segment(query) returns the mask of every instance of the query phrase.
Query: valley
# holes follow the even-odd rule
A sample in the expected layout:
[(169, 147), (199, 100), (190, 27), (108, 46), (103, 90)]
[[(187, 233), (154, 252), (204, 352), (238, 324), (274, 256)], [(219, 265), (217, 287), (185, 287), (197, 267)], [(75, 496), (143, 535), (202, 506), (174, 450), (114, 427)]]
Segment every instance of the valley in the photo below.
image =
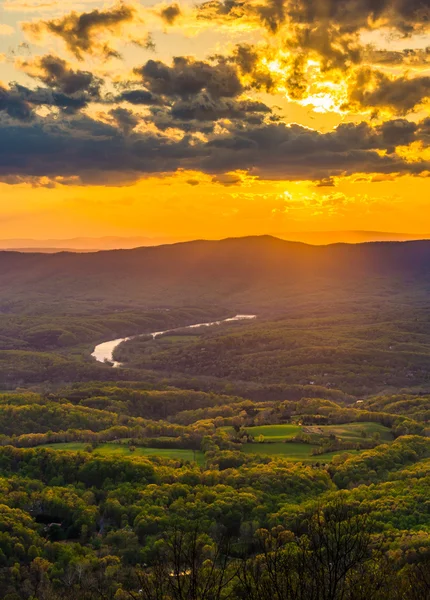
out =
[[(332, 542), (339, 551), (337, 531), (353, 532), (352, 541), (362, 544), (363, 554), (352, 561), (341, 586), (346, 596), (327, 596), (331, 600), (355, 600), (364, 579), (373, 600), (385, 600), (387, 588), (395, 600), (427, 600), (424, 574), (430, 555), (430, 523), (427, 510), (430, 487), (430, 309), (427, 298), (430, 275), (430, 242), (311, 249), (266, 238), (200, 244), (199, 262), (187, 245), (171, 248), (78, 255), (0, 255), (5, 267), (1, 273), (0, 360), (0, 484), (3, 494), (0, 509), (0, 588), (8, 591), (4, 598), (29, 600), (28, 589), (37, 600), (57, 600), (67, 589), (71, 600), (122, 600), (141, 597), (139, 590), (146, 589), (144, 600), (171, 600), (172, 595), (151, 595), (154, 582), (164, 585), (167, 566), (205, 583), (229, 570), (229, 583), (215, 596), (194, 595), (192, 600), (242, 600), (248, 587), (258, 591), (257, 568), (267, 577), (275, 550), (288, 560), (289, 571), (306, 583), (301, 600), (309, 600), (318, 552), (323, 552), (324, 574)], [(306, 547), (306, 562), (294, 562)], [(199, 558), (190, 563), (190, 552), (198, 552)]]

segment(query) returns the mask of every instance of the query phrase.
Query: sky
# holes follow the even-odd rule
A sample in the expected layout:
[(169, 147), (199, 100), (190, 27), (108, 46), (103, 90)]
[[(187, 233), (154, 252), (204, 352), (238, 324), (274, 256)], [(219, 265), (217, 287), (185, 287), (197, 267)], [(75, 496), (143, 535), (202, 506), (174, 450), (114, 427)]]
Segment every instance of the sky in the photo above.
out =
[(203, 2), (101, 2), (97, 0), (3, 0), (0, 4), (0, 238), (69, 238), (79, 236), (140, 236), (175, 239), (208, 238), (302, 231), (361, 230), (430, 233), (430, 0), (207, 0)]

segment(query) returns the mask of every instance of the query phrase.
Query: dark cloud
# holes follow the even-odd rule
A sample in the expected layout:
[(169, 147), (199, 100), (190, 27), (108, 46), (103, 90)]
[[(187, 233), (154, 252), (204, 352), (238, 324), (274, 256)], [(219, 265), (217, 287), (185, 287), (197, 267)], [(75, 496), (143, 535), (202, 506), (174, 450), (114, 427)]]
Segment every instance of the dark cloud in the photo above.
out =
[[(262, 69), (260, 63), (261, 56), (254, 47), (249, 44), (237, 44), (231, 55), (226, 59), (231, 63), (237, 66), (241, 74), (250, 78), (252, 87), (258, 90), (262, 90), (270, 92), (274, 87), (275, 83), (271, 75), (266, 69)], [(222, 60), (222, 57), (218, 57), (218, 60)]]
[[(32, 62), (25, 62), (22, 66), (29, 74), (42, 82), (49, 87), (60, 91), (67, 95), (73, 95), (79, 93), (85, 92), (94, 97), (98, 97), (100, 93), (100, 88), (103, 81), (88, 71), (74, 70), (61, 58), (51, 55), (46, 55)], [(31, 71), (35, 69), (35, 73)]]
[(336, 187), (336, 185), (335, 180), (331, 177), (327, 177), (329, 178), (324, 178), (319, 181), (318, 180), (314, 187)]
[(353, 65), (359, 63), (362, 58), (362, 49), (357, 35), (352, 35), (341, 33), (340, 28), (323, 22), (320, 22), (314, 25), (292, 27), (292, 35), (287, 44), (292, 50), (299, 48), (303, 54), (315, 53), (320, 56), (322, 70), (326, 71), (332, 69), (346, 70)]
[[(363, 61), (363, 56), (370, 57), (372, 52), (368, 49), (362, 47), (360, 32), (364, 30), (380, 29), (386, 27), (404, 37), (416, 33), (421, 33), (430, 29), (430, 0), (359, 0), (264, 0), (257, 2), (250, 0), (208, 0), (197, 7), (197, 19), (208, 21), (237, 24), (241, 22), (259, 24), (267, 29), (270, 33), (275, 34), (284, 26), (286, 47), (310, 55), (316, 54), (320, 56), (323, 70), (337, 69), (344, 70)], [(413, 64), (426, 59), (423, 51), (416, 51), (415, 62), (412, 55), (402, 57), (408, 63)], [(376, 60), (386, 60), (388, 56), (378, 55), (375, 51)], [(390, 58), (399, 60), (398, 52)]]
[(233, 66), (224, 62), (213, 64), (203, 61), (199, 61), (186, 57), (174, 57), (172, 67), (160, 61), (149, 60), (146, 64), (134, 71), (142, 77), (143, 83), (152, 93), (170, 97), (176, 97), (187, 98), (205, 90), (214, 98), (225, 97), (233, 97), (239, 95), (243, 90), (237, 71)]
[(349, 97), (349, 106), (354, 107), (365, 108), (369, 107), (389, 109), (400, 114), (405, 114), (415, 109), (427, 99), (430, 97), (430, 76), (420, 76), (413, 78), (409, 78), (405, 76), (394, 78), (390, 77), (384, 73), (368, 68), (361, 68), (357, 73), (351, 85)]
[(266, 0), (265, 2), (255, 7), (256, 12), (263, 24), (274, 34), (284, 22), (286, 18), (286, 9), (284, 0)]
[(135, 14), (134, 9), (124, 4), (109, 9), (103, 10), (96, 9), (90, 12), (80, 14), (73, 12), (61, 18), (34, 23), (26, 24), (23, 29), (38, 34), (48, 32), (61, 38), (69, 49), (78, 59), (82, 60), (85, 54), (92, 54), (99, 53), (107, 57), (118, 57), (117, 52), (106, 43), (100, 42), (98, 36), (102, 32), (116, 33), (121, 25), (132, 20)]
[(397, 145), (418, 140), (428, 143), (430, 135), (430, 120), (409, 127), (405, 120), (395, 120), (374, 128), (365, 123), (342, 125), (328, 133), (321, 133), (298, 125), (268, 124), (253, 126), (238, 122), (231, 125), (229, 132), (223, 135), (210, 135), (208, 142), (188, 134), (178, 140), (162, 133), (142, 132), (133, 131), (134, 117), (127, 111), (111, 113), (115, 120), (115, 125), (102, 123), (81, 115), (70, 119), (61, 126), (53, 119), (37, 119), (31, 124), (12, 125), (7, 123), (0, 124), (0, 175), (2, 179), (13, 177), (47, 177), (51, 179), (79, 177), (82, 182), (103, 183), (108, 175), (117, 174), (119, 179), (129, 182), (149, 173), (173, 172), (179, 169), (199, 170), (215, 176), (220, 183), (226, 181), (221, 175), (239, 169), (270, 179), (329, 181), (332, 177), (357, 173), (404, 174), (420, 174), (430, 170), (430, 164), (424, 161), (413, 163), (407, 161), (393, 151)]
[(209, 157), (205, 157), (200, 165), (202, 169), (223, 172), (239, 169), (248, 170), (262, 177), (278, 179), (320, 179), (360, 172), (367, 173), (417, 173), (428, 170), (430, 163), (408, 163), (397, 154), (382, 155), (377, 151), (388, 148), (381, 131), (363, 123), (358, 125), (350, 124), (340, 126), (332, 132), (324, 134), (295, 125), (288, 127), (283, 124), (266, 125), (256, 128), (232, 131), (229, 135), (213, 139), (206, 145), (214, 150)]
[(73, 113), (87, 106), (89, 101), (89, 97), (85, 95), (76, 95), (72, 96), (52, 89), (39, 87), (35, 89), (31, 89), (16, 83), (11, 89), (14, 94), (29, 105), (36, 106), (43, 106), (56, 107), (62, 109), (67, 113)]
[(200, 4), (197, 8), (197, 18), (203, 20), (239, 21), (253, 15), (253, 9), (250, 2), (246, 0), (209, 0)]
[(251, 0), (210, 0), (199, 5), (197, 14), (200, 19), (212, 20), (239, 21), (243, 19), (257, 19), (272, 32), (276, 32), (283, 23), (287, 22), (300, 25), (317, 25), (323, 23), (328, 23), (338, 26), (343, 33), (352, 33), (360, 30), (373, 28), (376, 22), (385, 24), (389, 27), (393, 27), (406, 34), (427, 29), (430, 23), (430, 6), (428, 0), (264, 0), (258, 3)]
[(159, 105), (163, 104), (162, 100), (147, 90), (143, 89), (137, 89), (133, 90), (128, 90), (123, 92), (117, 97), (118, 102), (125, 101), (135, 105), (144, 105), (148, 106), (153, 105)]
[(224, 173), (215, 176), (211, 179), (213, 183), (217, 183), (226, 186), (231, 186), (240, 184), (241, 180), (240, 176), (234, 173)]
[(80, 94), (69, 95), (61, 91), (45, 87), (39, 87), (32, 89), (14, 82), (8, 89), (0, 86), (0, 112), (8, 113), (8, 116), (19, 121), (28, 121), (34, 118), (34, 109), (39, 106), (46, 106), (52, 108), (59, 108), (65, 113), (72, 114), (87, 106), (91, 99), (89, 95), (84, 93)]
[(365, 50), (363, 57), (366, 62), (378, 65), (398, 66), (425, 67), (430, 65), (430, 47), (423, 49), (407, 49), (400, 51), (375, 49), (370, 47)]
[(1, 86), (0, 87), (0, 112), (5, 112), (12, 118), (21, 121), (27, 121), (31, 119), (32, 115), (32, 109), (29, 103), (18, 93), (14, 90), (7, 89)]
[(160, 11), (160, 15), (163, 21), (169, 25), (173, 25), (176, 20), (181, 14), (181, 10), (178, 4), (174, 3), (164, 8)]
[(146, 119), (159, 130), (163, 132), (172, 129), (177, 129), (181, 130), (185, 133), (198, 133), (206, 135), (209, 135), (213, 133), (216, 121), (206, 120), (198, 120), (193, 118), (183, 119), (175, 118), (172, 114), (172, 110), (171, 106), (166, 106), (158, 107), (154, 106), (150, 108), (150, 116)]
[(314, 24), (324, 22), (338, 25), (343, 33), (351, 33), (363, 29), (372, 29), (378, 21), (379, 28), (383, 24), (395, 28), (404, 33), (410, 33), (414, 31), (421, 31), (429, 26), (430, 8), (428, 0), (300, 0), (294, 0), (288, 3), (288, 15), (294, 23), (301, 23)]
[(123, 108), (118, 107), (111, 110), (109, 113), (114, 119), (119, 128), (127, 135), (137, 126), (141, 118), (135, 114), (131, 111)]
[(397, 146), (409, 145), (411, 143), (416, 140), (416, 135), (419, 130), (421, 135), (425, 129), (425, 122), (423, 122), (419, 128), (417, 124), (406, 120), (407, 119), (395, 119), (386, 122), (379, 126), (378, 128), (384, 144), (388, 152), (393, 152)]
[(181, 100), (172, 105), (171, 111), (171, 115), (174, 119), (185, 120), (189, 120), (194, 119), (198, 121), (216, 121), (220, 119), (236, 119), (251, 120), (255, 122), (261, 122), (265, 113), (271, 112), (269, 108), (264, 103), (250, 100), (213, 99), (209, 95), (202, 93), (189, 100)]

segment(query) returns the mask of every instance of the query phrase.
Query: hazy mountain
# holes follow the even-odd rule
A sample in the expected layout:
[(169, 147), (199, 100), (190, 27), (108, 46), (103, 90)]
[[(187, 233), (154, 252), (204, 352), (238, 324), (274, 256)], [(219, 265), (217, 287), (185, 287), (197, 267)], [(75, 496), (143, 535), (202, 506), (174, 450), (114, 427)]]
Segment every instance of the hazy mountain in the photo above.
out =
[[(128, 237), (106, 236), (104, 237), (79, 237), (67, 239), (46, 239), (40, 240), (28, 238), (0, 240), (0, 249), (24, 252), (30, 252), (35, 250), (46, 253), (67, 251), (80, 252), (103, 250), (126, 249), (176, 243), (186, 241), (188, 238), (158, 237), (153, 238), (141, 236)], [(430, 234), (416, 234), (389, 232), (367, 231), (352, 231), (313, 231), (291, 232), (278, 232), (271, 235), (285, 240), (302, 242), (314, 245), (324, 245), (336, 243), (359, 243), (375, 241), (403, 241), (429, 239)]]
[(405, 241), (430, 239), (430, 234), (419, 233), (417, 234), (388, 232), (349, 230), (345, 231), (309, 231), (286, 233), (275, 233), (274, 236), (287, 240), (294, 241), (299, 241), (310, 244), (317, 245), (324, 245), (336, 243), (348, 243), (352, 244), (368, 242), (387, 241)]
[(106, 237), (80, 237), (65, 239), (47, 239), (17, 238), (0, 240), (0, 249), (7, 250), (14, 250), (24, 252), (35, 250), (41, 252), (64, 251), (84, 252), (91, 251), (117, 249), (129, 249), (144, 246), (151, 246), (178, 242), (183, 240), (182, 238), (160, 237), (153, 238), (140, 236), (129, 237), (104, 236)]
[(153, 247), (80, 254), (72, 253), (43, 254), (37, 253), (0, 252), (0, 309), (4, 312), (21, 310), (25, 304), (31, 310), (49, 306), (62, 311), (73, 305), (83, 311), (100, 311), (105, 307), (121, 310), (125, 307), (195, 305), (203, 302), (228, 304), (240, 310), (270, 308), (314, 302), (319, 303), (345, 300), (357, 302), (365, 295), (386, 300), (397, 294), (404, 294), (427, 301), (427, 287), (430, 282), (430, 241), (373, 243), (352, 245), (340, 244), (325, 246), (315, 246), (281, 240), (270, 236), (234, 238), (219, 241), (197, 241)]

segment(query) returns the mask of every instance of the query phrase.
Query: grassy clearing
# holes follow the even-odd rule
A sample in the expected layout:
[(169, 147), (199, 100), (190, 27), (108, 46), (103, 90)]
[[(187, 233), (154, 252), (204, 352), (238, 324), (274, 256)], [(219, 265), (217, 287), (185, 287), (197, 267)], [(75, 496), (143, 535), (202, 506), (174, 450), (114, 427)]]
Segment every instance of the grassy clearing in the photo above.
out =
[[(333, 425), (308, 428), (292, 424), (259, 426), (247, 428), (247, 432), (253, 436), (256, 441), (259, 436), (263, 436), (263, 443), (255, 442), (244, 444), (242, 448), (243, 452), (270, 455), (279, 455), (293, 461), (322, 462), (330, 461), (334, 456), (345, 453), (356, 454), (358, 450), (343, 450), (316, 455), (312, 455), (312, 451), (321, 439), (332, 434), (344, 441), (356, 443), (372, 438), (375, 433), (379, 434), (381, 443), (393, 441), (393, 436), (390, 429), (374, 422), (356, 422), (340, 425)], [(309, 429), (323, 433), (311, 433), (311, 445), (298, 442), (282, 443), (286, 440), (290, 439)]]
[[(93, 454), (106, 455), (115, 455), (133, 458), (137, 456), (158, 456), (166, 458), (180, 459), (186, 461), (195, 461), (199, 464), (203, 464), (204, 460), (204, 454), (200, 451), (193, 452), (193, 450), (185, 449), (174, 449), (152, 448), (136, 447), (135, 451), (131, 452), (128, 445), (112, 443), (99, 444), (101, 445), (94, 449)], [(68, 443), (58, 443), (48, 444), (38, 447), (61, 450), (76, 451), (82, 451), (86, 448), (87, 444), (82, 442), (72, 442)]]
[(281, 425), (267, 425), (250, 427), (246, 428), (247, 433), (251, 434), (256, 439), (262, 435), (265, 440), (276, 441), (282, 441), (294, 437), (300, 433), (302, 429), (300, 426), (292, 424), (285, 424)]
[[(354, 422), (345, 424), (338, 425), (316, 426), (309, 429), (321, 430), (323, 434), (311, 434), (316, 440), (323, 435), (328, 437), (332, 432), (337, 437), (347, 441), (361, 441), (366, 438), (371, 438), (375, 433), (379, 433), (381, 442), (388, 442), (393, 441), (393, 436), (390, 429), (378, 423), (372, 422)], [(256, 439), (260, 436), (264, 436), (264, 441), (282, 441), (293, 438), (308, 428), (293, 424), (279, 424), (275, 425), (270, 425), (247, 427), (246, 431)], [(228, 428), (232, 431), (234, 429)]]
[(276, 442), (274, 443), (247, 443), (242, 446), (242, 451), (248, 454), (277, 455), (292, 461), (299, 461), (316, 463), (317, 462), (328, 462), (335, 456), (339, 454), (356, 454), (359, 452), (354, 450), (331, 452), (315, 456), (311, 454), (314, 447), (309, 444)]
[(369, 439), (377, 432), (380, 436), (380, 442), (388, 442), (393, 441), (394, 438), (390, 429), (378, 423), (372, 422), (355, 422), (353, 423), (338, 425), (330, 425), (321, 427), (325, 435), (335, 434), (338, 437), (347, 441), (360, 441), (364, 439), (363, 432), (364, 432)]

